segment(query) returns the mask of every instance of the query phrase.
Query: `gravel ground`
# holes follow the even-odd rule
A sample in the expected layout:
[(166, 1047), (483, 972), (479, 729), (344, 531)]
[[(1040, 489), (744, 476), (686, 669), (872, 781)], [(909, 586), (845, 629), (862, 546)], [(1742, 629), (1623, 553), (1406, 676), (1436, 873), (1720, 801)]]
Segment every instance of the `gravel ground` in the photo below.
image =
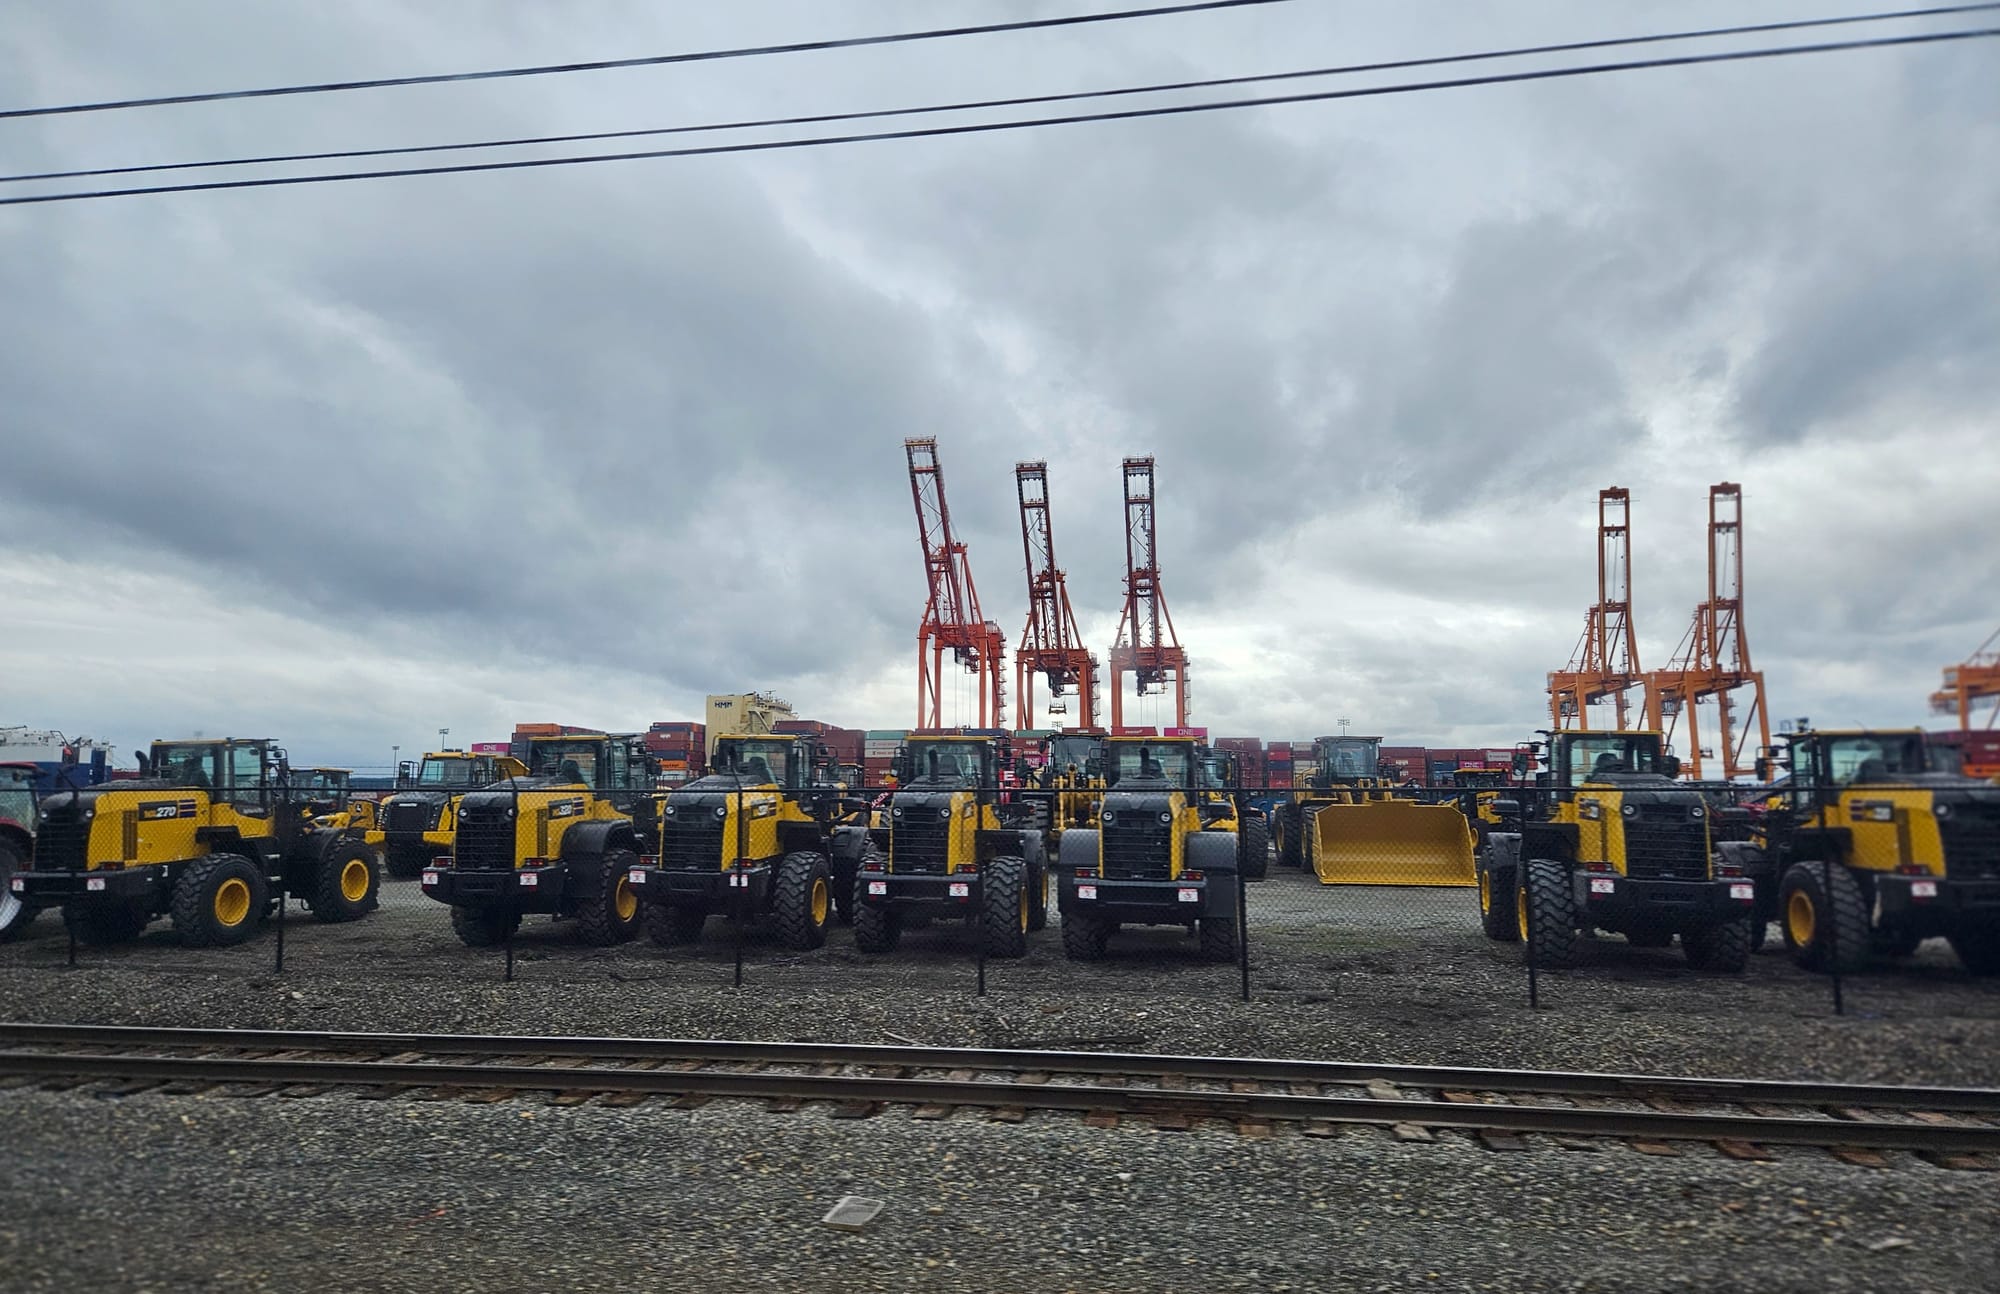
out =
[[(1057, 1114), (1002, 1128), (973, 1113), (929, 1124), (896, 1110), (863, 1122), (720, 1101), (693, 1111), (394, 1101), (100, 1095), (0, 1090), (8, 1144), (0, 1181), (0, 1289), (98, 1289), (650, 1289), (685, 1271), (710, 1288), (1159, 1290), (1372, 1288), (1654, 1290), (1680, 1285), (1781, 1290), (1986, 1289), (2000, 1218), (2000, 1176), (1946, 1171), (1900, 1155), (1889, 1173), (1802, 1150), (1750, 1165), (1697, 1146), (1668, 1159), (1629, 1150), (1496, 1152), (1454, 1135), (1416, 1146), (1364, 1129), (1333, 1139), (1092, 1129)], [(821, 951), (790, 955), (753, 931), (739, 991), (726, 927), (693, 950), (580, 948), (565, 925), (536, 920), (517, 941), (517, 980), (503, 983), (501, 955), (459, 946), (443, 908), (396, 882), (375, 915), (351, 926), (287, 925), (287, 970), (275, 975), (270, 935), (234, 949), (185, 950), (165, 925), (126, 948), (83, 950), (73, 971), (52, 917), (0, 952), (0, 985), (13, 1019), (186, 1025), (629, 1034), (1100, 1048), (1884, 1081), (1993, 1083), (2000, 1059), (2000, 990), (1962, 975), (1941, 945), (1848, 983), (1849, 1015), (1832, 1016), (1826, 984), (1767, 952), (1741, 977), (1690, 972), (1676, 954), (1602, 941), (1578, 970), (1543, 978), (1544, 1010), (1530, 1011), (1518, 951), (1482, 939), (1467, 891), (1325, 889), (1293, 873), (1252, 887), (1252, 1001), (1239, 1001), (1237, 968), (1204, 964), (1178, 931), (1126, 931), (1102, 965), (1068, 964), (1051, 929), (1021, 962), (990, 962), (984, 999), (962, 927), (917, 931), (893, 957), (862, 958), (841, 929)], [(850, 1191), (888, 1200), (882, 1219), (858, 1236), (818, 1225), (831, 1201)]]
[(1675, 950), (1638, 950), (1613, 937), (1590, 946), (1583, 967), (1542, 977), (1543, 1010), (1530, 1011), (1519, 949), (1482, 938), (1469, 891), (1323, 887), (1293, 872), (1251, 886), (1252, 1001), (1240, 1002), (1238, 969), (1201, 963), (1190, 938), (1175, 930), (1123, 931), (1103, 964), (1066, 962), (1055, 928), (1034, 936), (1026, 959), (988, 964), (988, 995), (975, 996), (976, 965), (962, 925), (913, 932), (893, 956), (862, 957), (843, 928), (815, 953), (789, 954), (760, 931), (746, 937), (744, 989), (733, 989), (733, 939), (719, 920), (696, 949), (663, 951), (642, 940), (613, 950), (579, 947), (567, 924), (534, 919), (517, 939), (517, 979), (506, 984), (499, 951), (464, 949), (450, 932), (446, 908), (423, 898), (412, 881), (389, 884), (381, 911), (348, 926), (288, 923), (286, 972), (274, 975), (271, 934), (232, 949), (184, 949), (164, 922), (129, 947), (81, 950), (77, 969), (67, 969), (60, 922), (45, 914), (19, 942), (0, 947), (0, 986), (14, 1019), (267, 1027), (629, 1034), (1098, 1048), (1867, 1081), (1992, 1083), (2000, 1069), (2000, 983), (1964, 976), (1941, 941), (1928, 944), (1917, 959), (1847, 979), (1847, 1016), (1832, 1014), (1827, 980), (1798, 971), (1779, 951), (1766, 950), (1743, 976), (1692, 972)]
[[(1327, 1141), (1286, 1134), (1254, 1141), (1223, 1131), (1096, 1130), (1056, 1115), (1005, 1128), (963, 1113), (944, 1123), (920, 1123), (895, 1110), (868, 1121), (832, 1120), (815, 1108), (777, 1117), (748, 1102), (718, 1102), (690, 1111), (350, 1099), (104, 1097), (19, 1090), (0, 1093), (10, 1143), (0, 1200), (0, 1284), (11, 1290), (425, 1290), (656, 1289), (690, 1276), (705, 1290), (1502, 1290), (1987, 1290), (2000, 1238), (2000, 1180), (1908, 1162), (1895, 1171), (1859, 1169), (1806, 1150), (1765, 1165), (1731, 1161), (1704, 1147), (1663, 1158), (1627, 1150), (1494, 1152), (1454, 1136), (1414, 1146), (1363, 1129)], [(830, 1204), (849, 1192), (885, 1200), (882, 1216), (856, 1235), (819, 1224)]]

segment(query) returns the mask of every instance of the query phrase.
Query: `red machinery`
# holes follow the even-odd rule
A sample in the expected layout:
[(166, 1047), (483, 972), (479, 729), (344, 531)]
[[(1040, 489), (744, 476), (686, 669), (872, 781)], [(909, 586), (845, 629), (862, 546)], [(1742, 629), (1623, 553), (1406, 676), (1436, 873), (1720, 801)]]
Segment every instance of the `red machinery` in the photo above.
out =
[(943, 478), (934, 438), (906, 439), (906, 452), (929, 589), (919, 632), (919, 701), (916, 728), (941, 730), (945, 725), (942, 702), (943, 656), (949, 650), (959, 665), (977, 678), (979, 728), (1004, 725), (1003, 634), (998, 624), (983, 618), (964, 546), (952, 534)]
[(1174, 696), (1174, 727), (1187, 727), (1187, 656), (1178, 641), (1160, 586), (1155, 539), (1153, 457), (1126, 458), (1123, 463), (1127, 555), (1126, 600), (1109, 658), (1111, 723), (1114, 733), (1125, 726), (1122, 713), (1125, 675), (1135, 675), (1137, 695), (1144, 696), (1172, 688)]
[(1628, 729), (1629, 691), (1646, 683), (1640, 668), (1630, 604), (1629, 490), (1617, 486), (1600, 491), (1598, 539), (1598, 600), (1587, 613), (1584, 631), (1568, 668), (1548, 673), (1547, 685), (1554, 728), (1590, 728), (1589, 706), (1609, 701), (1615, 705), (1617, 730)]
[[(1964, 662), (1943, 671), (1943, 688), (1930, 696), (1930, 706), (1933, 713), (1956, 714), (1961, 731), (1973, 731), (1973, 711), (1984, 703), (2000, 700), (2000, 631), (1996, 631)], [(1983, 727), (1991, 730), (2000, 714), (2000, 704), (1987, 713)]]
[(1077, 699), (1077, 714), (1062, 728), (1094, 728), (1099, 660), (1083, 646), (1067, 594), (1065, 573), (1056, 565), (1048, 501), (1046, 462), (1017, 462), (1016, 475), (1029, 594), (1027, 618), (1015, 660), (1020, 724), (1032, 728), (1038, 716), (1035, 688), (1037, 674), (1048, 681), (1051, 715), (1067, 710), (1064, 697), (1073, 691)]
[[(1686, 715), (1689, 747), (1682, 766), (1686, 776), (1700, 780), (1703, 752), (1698, 722), (1698, 703), (1713, 697), (1717, 711), (1717, 741), (1725, 780), (1752, 773), (1758, 752), (1771, 744), (1762, 673), (1753, 669), (1743, 622), (1741, 486), (1726, 482), (1712, 486), (1709, 496), (1709, 597), (1696, 608), (1692, 624), (1668, 668), (1650, 675), (1647, 697), (1648, 726), (1660, 730), (1671, 741), (1678, 718)], [(1748, 688), (1749, 697), (1738, 722), (1736, 693)], [(1754, 729), (1756, 746), (1749, 745)]]

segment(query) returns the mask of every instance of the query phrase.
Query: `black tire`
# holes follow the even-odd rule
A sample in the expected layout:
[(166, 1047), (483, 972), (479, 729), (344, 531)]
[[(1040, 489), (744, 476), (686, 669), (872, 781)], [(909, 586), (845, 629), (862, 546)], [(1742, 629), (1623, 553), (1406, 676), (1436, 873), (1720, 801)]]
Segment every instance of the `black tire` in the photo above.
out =
[(642, 926), (649, 940), (656, 945), (664, 947), (699, 942), (709, 914), (705, 908), (691, 907), (670, 903), (650, 902), (642, 905)]
[(1526, 864), (1526, 889), (1517, 898), (1517, 918), (1524, 915), (1528, 921), (1522, 935), (1536, 966), (1541, 969), (1565, 969), (1575, 965), (1578, 955), (1578, 917), (1570, 869), (1563, 863), (1545, 859), (1533, 859)]
[[(430, 846), (420, 843), (413, 845), (384, 846), (384, 870), (389, 877), (400, 879), (409, 879), (417, 877), (440, 851)], [(449, 853), (448, 847), (442, 852)]]
[(630, 849), (611, 848), (595, 859), (585, 858), (570, 863), (582, 892), (576, 912), (578, 937), (588, 946), (608, 947), (628, 941), (636, 936), (640, 930), (642, 904), (629, 884), (629, 870), (639, 862)]
[(1200, 951), (1204, 960), (1215, 962), (1231, 962), (1237, 959), (1237, 924), (1235, 912), (1206, 915), (1198, 922), (1198, 936)]
[(323, 853), (315, 871), (311, 907), (315, 919), (325, 924), (358, 920), (377, 906), (380, 878), (374, 852), (363, 841), (349, 837), (332, 844)]
[(1989, 921), (1976, 925), (1968, 923), (1949, 934), (1948, 939), (1956, 955), (1970, 974), (1983, 977), (2000, 974), (2000, 922)]
[(1796, 863), (1787, 870), (1780, 885), (1780, 922), (1787, 948), (1795, 963), (1803, 969), (1826, 972), (1837, 968), (1844, 973), (1861, 969), (1867, 962), (1870, 949), (1870, 927), (1868, 911), (1858, 883), (1844, 866), (1817, 861)]
[[(855, 916), (853, 930), (856, 948), (863, 953), (878, 954), (893, 951), (899, 941), (903, 928), (902, 914), (889, 908), (868, 904), (857, 894), (854, 903)], [(866, 883), (857, 877), (857, 886)]]
[(1027, 936), (1033, 904), (1028, 889), (1028, 869), (1024, 859), (1009, 856), (991, 859), (983, 870), (981, 888), (980, 936), (985, 942), (985, 953), (990, 958), (1019, 958), (1027, 952)]
[(853, 925), (855, 906), (855, 890), (859, 869), (859, 860), (842, 865), (835, 864), (831, 873), (832, 892), (834, 905), (834, 920), (838, 925), (849, 926)]
[(1044, 930), (1048, 922), (1050, 877), (1045, 864), (1037, 864), (1030, 868), (1027, 882), (1030, 893), (1030, 909), (1028, 931), (1032, 933)]
[(1769, 921), (1761, 915), (1753, 915), (1749, 920), (1749, 930), (1750, 948), (1753, 953), (1761, 951), (1767, 944)]
[(779, 864), (774, 882), (773, 913), (781, 941), (786, 948), (796, 951), (812, 950), (823, 946), (834, 906), (830, 865), (825, 855), (810, 850), (786, 854)]
[(1489, 846), (1478, 870), (1478, 897), (1483, 933), (1492, 941), (1504, 943), (1520, 942), (1520, 932), (1517, 908), (1518, 864), (1505, 862), (1496, 857), (1497, 851)]
[(61, 911), (66, 928), (80, 944), (91, 946), (108, 946), (128, 942), (138, 937), (149, 923), (152, 914), (139, 906), (128, 903), (85, 903), (64, 906)]
[(231, 853), (217, 853), (185, 864), (174, 886), (170, 909), (171, 921), (187, 947), (229, 946), (241, 943), (253, 935), (267, 912), (271, 897), (268, 881), (261, 868), (247, 857)]
[(1264, 880), (1268, 875), (1270, 845), (1268, 824), (1261, 815), (1246, 814), (1239, 819), (1238, 842), (1239, 871), (1245, 880)]
[(491, 907), (482, 908), (454, 905), (451, 910), (452, 929), (465, 946), (476, 948), (494, 947), (504, 942), (518, 930), (523, 915), (515, 910)]
[(1740, 973), (1747, 966), (1751, 950), (1752, 918), (1744, 917), (1713, 926), (1684, 930), (1679, 934), (1683, 953), (1688, 964), (1693, 968), (1729, 973)]
[(1279, 823), (1277, 861), (1279, 866), (1296, 869), (1303, 867), (1304, 857), (1301, 839), (1302, 823), (1302, 812), (1297, 804), (1282, 806), (1279, 810)]
[(1112, 924), (1093, 914), (1074, 912), (1063, 916), (1061, 927), (1065, 955), (1070, 961), (1100, 961), (1105, 956), (1110, 935), (1113, 929)]
[(25, 860), (17, 848), (9, 841), (0, 840), (0, 943), (6, 943), (19, 937), (38, 915), (39, 908), (24, 901), (12, 894), (8, 881), (16, 871), (21, 870)]

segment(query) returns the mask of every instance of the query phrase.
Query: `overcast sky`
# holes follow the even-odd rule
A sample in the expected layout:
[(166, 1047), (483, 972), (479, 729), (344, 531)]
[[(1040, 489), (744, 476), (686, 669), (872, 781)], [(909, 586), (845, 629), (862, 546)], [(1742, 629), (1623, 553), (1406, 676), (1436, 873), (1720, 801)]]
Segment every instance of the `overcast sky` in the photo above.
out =
[[(808, 715), (868, 728), (912, 723), (922, 571), (900, 441), (935, 435), (987, 614), (1017, 638), (1026, 604), (1011, 466), (1046, 457), (1057, 547), (1089, 645), (1107, 648), (1121, 601), (1120, 458), (1156, 456), (1163, 588), (1193, 665), (1194, 720), (1217, 733), (1305, 739), (1341, 720), (1407, 742), (1506, 745), (1545, 723), (1544, 672), (1566, 664), (1593, 593), (1595, 492), (1629, 486), (1642, 665), (1665, 666), (1703, 593), (1706, 487), (1744, 485), (1749, 636), (1776, 714), (1829, 722), (1920, 723), (1939, 672), (2000, 625), (2000, 40), (964, 137), (707, 158), (0, 209), (1, 719), (134, 744), (195, 731), (279, 736), (298, 758), (376, 768), (433, 740), (503, 739), (517, 719), (627, 726), (698, 716), (704, 693), (773, 688)], [(1299, 0), (1260, 8), (945, 42), (648, 69), (0, 122), (0, 171), (727, 121), (1233, 75), (1867, 9), (1851, 1)], [(0, 26), (0, 107), (648, 54), (1123, 7), (1108, 0), (548, 4), (377, 0), (330, 5), (12, 1)]]

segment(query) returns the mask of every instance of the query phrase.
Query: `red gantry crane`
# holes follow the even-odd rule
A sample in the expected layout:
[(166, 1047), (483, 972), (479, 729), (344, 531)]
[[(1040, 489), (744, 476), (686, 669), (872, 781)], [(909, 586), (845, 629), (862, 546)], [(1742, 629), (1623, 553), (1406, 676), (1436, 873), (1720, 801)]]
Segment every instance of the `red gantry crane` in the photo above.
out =
[(1035, 683), (1038, 674), (1047, 680), (1050, 714), (1067, 714), (1066, 695), (1073, 692), (1078, 700), (1074, 723), (1062, 727), (1094, 728), (1099, 662), (1082, 644), (1068, 597), (1064, 572), (1056, 565), (1048, 500), (1046, 461), (1017, 462), (1016, 475), (1029, 594), (1027, 616), (1016, 657), (1017, 692), (1020, 722), (1032, 728), (1038, 716)]
[(929, 590), (919, 631), (919, 706), (916, 726), (921, 730), (945, 727), (942, 699), (945, 652), (950, 651), (959, 665), (977, 678), (979, 728), (1004, 726), (1003, 633), (998, 624), (983, 618), (964, 545), (952, 533), (942, 473), (934, 438), (906, 439), (906, 450)]
[[(1771, 744), (1762, 673), (1753, 669), (1743, 619), (1742, 487), (1725, 481), (1710, 488), (1709, 497), (1707, 600), (1696, 608), (1691, 626), (1667, 669), (1650, 675), (1647, 697), (1648, 724), (1672, 738), (1677, 720), (1685, 714), (1689, 733), (1683, 773), (1698, 781), (1702, 776), (1704, 754), (1697, 720), (1699, 702), (1713, 697), (1717, 712), (1717, 741), (1725, 780), (1752, 772), (1758, 752)], [(1745, 688), (1750, 692), (1738, 723), (1739, 693)], [(1754, 730), (1758, 745), (1748, 747)]]
[[(1933, 713), (1957, 715), (1961, 731), (1974, 731), (1973, 711), (1986, 702), (2000, 700), (2000, 631), (1995, 631), (1965, 662), (1943, 669), (1943, 688), (1930, 696), (1930, 707)], [(2000, 712), (2000, 704), (1987, 714), (1984, 728), (1992, 729)]]
[(1155, 536), (1153, 457), (1125, 458), (1123, 464), (1127, 557), (1126, 600), (1109, 658), (1111, 723), (1115, 733), (1122, 726), (1125, 675), (1134, 674), (1137, 694), (1141, 697), (1173, 687), (1176, 727), (1187, 726), (1187, 657), (1177, 639), (1160, 585)]
[(1548, 673), (1547, 685), (1554, 728), (1589, 728), (1589, 706), (1609, 701), (1615, 705), (1617, 730), (1629, 728), (1629, 691), (1645, 682), (1639, 663), (1630, 604), (1629, 490), (1617, 486), (1600, 491), (1598, 539), (1598, 600), (1587, 613), (1583, 634), (1567, 669)]

